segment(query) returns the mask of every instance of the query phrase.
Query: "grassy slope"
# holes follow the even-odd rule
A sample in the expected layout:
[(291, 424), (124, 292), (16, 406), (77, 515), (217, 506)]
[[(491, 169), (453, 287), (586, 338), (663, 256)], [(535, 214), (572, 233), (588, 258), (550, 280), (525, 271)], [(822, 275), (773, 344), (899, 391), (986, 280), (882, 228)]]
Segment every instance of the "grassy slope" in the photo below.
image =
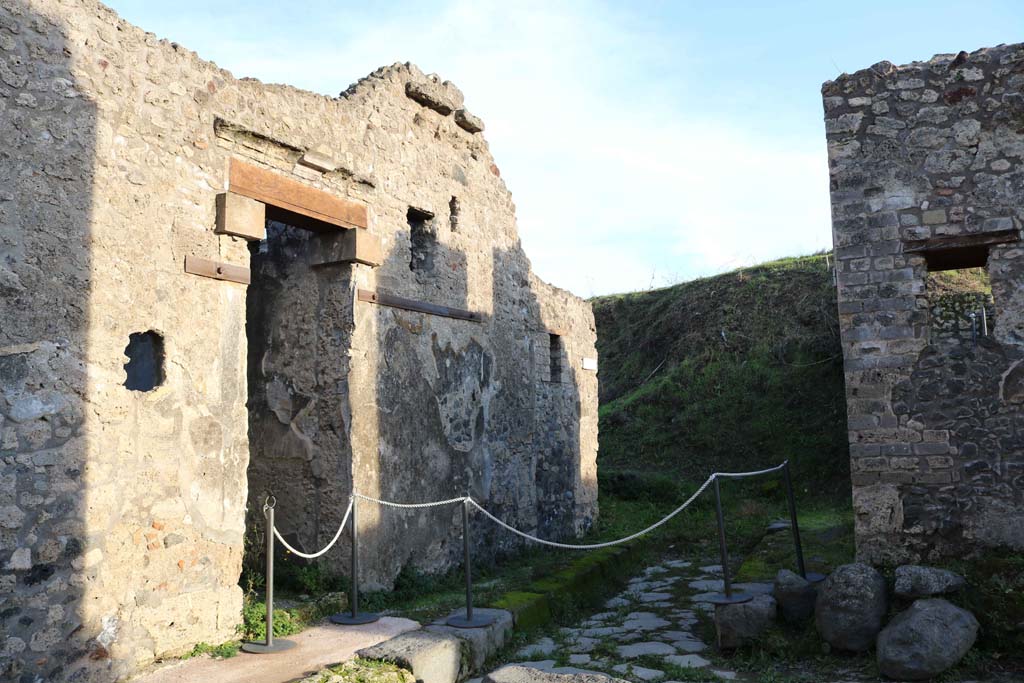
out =
[(824, 254), (783, 260), (653, 291), (602, 297), (593, 300), (601, 359), (600, 466), (605, 470), (634, 469), (659, 472), (690, 481), (700, 480), (713, 470), (754, 469), (790, 458), (800, 487), (823, 494), (849, 493), (842, 366), (834, 289)]

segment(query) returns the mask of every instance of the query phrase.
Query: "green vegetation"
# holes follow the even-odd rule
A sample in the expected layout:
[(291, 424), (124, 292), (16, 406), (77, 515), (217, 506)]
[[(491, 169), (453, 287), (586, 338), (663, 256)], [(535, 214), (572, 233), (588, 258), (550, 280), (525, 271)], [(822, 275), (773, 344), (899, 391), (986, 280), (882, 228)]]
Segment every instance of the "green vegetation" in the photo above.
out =
[(238, 641), (229, 641), (229, 642), (214, 646), (203, 642), (196, 644), (191, 652), (185, 655), (182, 659), (188, 659), (197, 656), (204, 655), (208, 655), (215, 658), (230, 658), (236, 656), (239, 651), (241, 643)]
[(339, 675), (346, 683), (413, 683), (415, 677), (410, 673), (394, 664), (386, 662), (357, 658), (350, 661), (331, 667), (324, 672), (318, 683), (329, 683), (336, 682)]
[(677, 480), (702, 481), (711, 471), (753, 469), (790, 459), (796, 482), (804, 491), (827, 495), (849, 489), (842, 362), (832, 274), (823, 255), (786, 259), (663, 289), (593, 299), (601, 360), (600, 465), (606, 470), (637, 470), (662, 472)]

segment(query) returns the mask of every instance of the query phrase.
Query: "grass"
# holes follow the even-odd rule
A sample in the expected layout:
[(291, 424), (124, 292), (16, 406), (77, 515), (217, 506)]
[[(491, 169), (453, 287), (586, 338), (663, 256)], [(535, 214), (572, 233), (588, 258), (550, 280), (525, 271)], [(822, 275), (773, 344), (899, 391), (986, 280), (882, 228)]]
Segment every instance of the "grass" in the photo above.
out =
[(593, 299), (601, 359), (600, 466), (616, 470), (630, 468), (664, 473), (675, 478), (700, 480), (712, 471), (753, 469), (791, 459), (796, 481), (822, 496), (849, 489), (843, 374), (834, 289), (825, 254), (783, 260), (658, 290)]

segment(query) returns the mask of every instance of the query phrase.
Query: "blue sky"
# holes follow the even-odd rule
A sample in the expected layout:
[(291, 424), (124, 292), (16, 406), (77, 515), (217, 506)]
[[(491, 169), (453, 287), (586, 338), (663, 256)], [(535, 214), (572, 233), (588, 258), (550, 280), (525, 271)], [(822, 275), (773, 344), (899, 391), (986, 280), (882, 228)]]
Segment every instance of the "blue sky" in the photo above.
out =
[(380, 65), (410, 61), (455, 83), (465, 92), (467, 107), (485, 120), (487, 138), (516, 203), (521, 238), (538, 275), (584, 296), (661, 286), (779, 257), (810, 252), (830, 246), (828, 183), (820, 93), (821, 82), (885, 59), (900, 64), (944, 53), (1024, 40), (1024, 4), (1021, 0), (898, 2), (617, 2), (446, 0), (435, 2), (297, 2), (186, 0), (107, 0), (123, 17), (147, 30), (180, 43), (235, 73), (334, 95)]

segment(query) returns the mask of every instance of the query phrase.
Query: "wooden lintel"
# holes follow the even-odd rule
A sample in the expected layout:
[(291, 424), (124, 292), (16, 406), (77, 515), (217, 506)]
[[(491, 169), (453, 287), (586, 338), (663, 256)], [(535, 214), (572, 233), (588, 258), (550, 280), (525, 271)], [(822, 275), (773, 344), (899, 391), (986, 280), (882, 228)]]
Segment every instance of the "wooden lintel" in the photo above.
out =
[(424, 302), (408, 299), (381, 292), (375, 292), (368, 290), (358, 289), (358, 300), (375, 304), (439, 316), (476, 322), (483, 322), (485, 316), (481, 313)]
[(1015, 229), (1010, 229), (984, 233), (977, 233), (939, 237), (904, 242), (904, 253), (919, 253), (933, 251), (941, 251), (974, 247), (982, 247), (1019, 241), (1020, 237), (1019, 231)]
[(185, 273), (248, 285), (251, 279), (249, 268), (187, 255), (185, 259)]
[(273, 208), (307, 217), (319, 222), (344, 228), (368, 228), (368, 211), (365, 205), (337, 197), (327, 192), (309, 186), (269, 170), (231, 158), (229, 170), (229, 191), (266, 203), (268, 217), (273, 218)]

